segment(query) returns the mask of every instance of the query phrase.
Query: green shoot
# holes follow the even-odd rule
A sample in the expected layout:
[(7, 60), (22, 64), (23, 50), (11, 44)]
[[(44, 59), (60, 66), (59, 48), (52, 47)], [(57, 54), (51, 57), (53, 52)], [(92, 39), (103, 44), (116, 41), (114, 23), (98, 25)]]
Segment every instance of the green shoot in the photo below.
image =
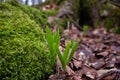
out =
[(86, 35), (89, 28), (89, 26), (88, 25), (84, 25), (83, 28), (84, 34)]
[(55, 57), (56, 59), (56, 54), (54, 50), (54, 45), (52, 44), (56, 43), (57, 47), (59, 47), (60, 39), (59, 32), (55, 32), (55, 34), (53, 36), (51, 31), (47, 26), (46, 29), (46, 36), (45, 34), (48, 45), (51, 55), (51, 58), (54, 63)]
[(48, 45), (51, 55), (52, 61), (54, 60), (54, 62), (57, 54), (58, 56), (58, 57), (61, 63), (62, 68), (65, 72), (66, 66), (70, 61), (72, 58), (74, 53), (77, 48), (78, 44), (78, 42), (74, 42), (70, 41), (69, 42), (67, 45), (63, 54), (61, 53), (59, 47), (60, 41), (60, 37), (59, 32), (55, 32), (52, 36), (52, 33), (48, 27), (46, 27), (46, 38)]

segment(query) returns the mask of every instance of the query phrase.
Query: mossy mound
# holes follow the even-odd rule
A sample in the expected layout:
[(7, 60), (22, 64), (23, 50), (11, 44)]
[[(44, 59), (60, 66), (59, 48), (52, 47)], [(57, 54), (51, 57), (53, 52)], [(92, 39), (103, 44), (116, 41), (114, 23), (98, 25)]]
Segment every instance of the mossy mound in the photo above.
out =
[(39, 11), (39, 10), (29, 6), (23, 5), (21, 5), (18, 1), (14, 0), (10, 0), (6, 3), (12, 4), (11, 5), (20, 9), (30, 17), (30, 19), (34, 20), (35, 22), (41, 26), (45, 26), (43, 25), (47, 24), (47, 17), (49, 16), (45, 15), (45, 12), (43, 11)]
[(47, 79), (49, 74), (51, 74), (52, 70), (52, 66), (50, 62), (49, 53), (46, 49), (47, 47), (45, 44), (44, 34), (40, 26), (43, 25), (44, 22), (46, 22), (44, 18), (44, 13), (41, 12), (35, 9), (30, 7), (26, 7), (25, 5), (21, 5), (20, 3), (8, 2), (4, 3), (0, 3), (0, 80), (45, 80)]

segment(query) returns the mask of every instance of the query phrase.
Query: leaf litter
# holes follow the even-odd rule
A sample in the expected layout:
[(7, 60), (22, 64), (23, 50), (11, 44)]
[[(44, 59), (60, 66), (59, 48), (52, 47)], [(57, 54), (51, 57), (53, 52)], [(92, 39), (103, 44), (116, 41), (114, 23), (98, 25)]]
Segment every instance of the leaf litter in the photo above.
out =
[[(78, 30), (74, 28), (75, 29), (67, 29), (63, 31), (62, 36), (64, 36), (65, 37), (61, 37), (61, 50), (65, 51), (64, 50), (64, 49), (69, 40), (72, 40), (70, 39), (77, 41), (77, 40), (80, 41), (79, 45), (71, 61), (66, 67), (66, 72), (62, 72), (62, 70), (59, 70), (59, 73), (57, 72), (56, 74), (52, 75), (52, 79), (50, 76), (49, 79), (50, 80), (85, 80), (120, 80), (120, 35), (116, 34), (114, 34), (111, 32), (107, 32), (105, 28), (101, 27), (93, 30), (88, 30), (87, 34), (85, 35), (84, 36), (84, 32)], [(58, 65), (61, 63), (57, 64)], [(59, 74), (59, 78), (58, 75)]]

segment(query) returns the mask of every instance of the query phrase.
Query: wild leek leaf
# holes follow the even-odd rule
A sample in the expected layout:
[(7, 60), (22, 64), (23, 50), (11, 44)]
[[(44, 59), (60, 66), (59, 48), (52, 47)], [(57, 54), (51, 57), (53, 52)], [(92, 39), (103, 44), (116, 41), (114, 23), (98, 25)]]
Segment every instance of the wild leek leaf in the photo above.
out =
[(59, 49), (60, 48), (56, 46), (58, 45), (54, 44), (55, 46), (54, 50), (57, 52), (59, 59), (62, 65), (63, 70), (65, 70), (65, 65), (66, 67), (65, 62), (65, 61), (62, 54)]
[(70, 51), (71, 43), (71, 41), (69, 41), (65, 49), (63, 57), (65, 61), (66, 64), (67, 62), (67, 60), (69, 56), (68, 56)]
[(56, 54), (53, 49), (53, 36), (51, 31), (48, 26), (47, 28), (46, 26), (46, 36), (45, 34), (48, 45), (51, 55), (52, 62), (53, 60), (54, 62), (56, 55)]
[(53, 43), (56, 43), (57, 47), (59, 47), (60, 41), (60, 37), (59, 32), (55, 32), (53, 40)]
[(73, 43), (72, 44), (72, 48), (70, 49), (72, 49), (67, 61), (68, 64), (69, 62), (72, 58), (74, 53), (77, 48), (79, 42), (75, 42)]
[(74, 53), (77, 48), (78, 44), (78, 42), (74, 43), (70, 41), (69, 42), (66, 47), (63, 56), (59, 49), (60, 41), (60, 37), (59, 32), (55, 32), (52, 36), (52, 34), (51, 30), (47, 27), (46, 28), (46, 38), (48, 45), (51, 55), (52, 62), (53, 60), (54, 62), (56, 58), (56, 54), (57, 54), (61, 63), (61, 65), (64, 71), (65, 71), (66, 66), (72, 58), (72, 57)]

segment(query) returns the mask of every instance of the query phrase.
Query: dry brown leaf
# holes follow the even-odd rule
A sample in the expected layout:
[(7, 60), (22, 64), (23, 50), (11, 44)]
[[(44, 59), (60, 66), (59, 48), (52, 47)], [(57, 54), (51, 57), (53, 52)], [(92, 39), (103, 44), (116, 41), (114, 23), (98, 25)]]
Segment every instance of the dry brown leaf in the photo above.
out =
[(73, 60), (73, 63), (74, 65), (77, 69), (82, 67), (82, 65), (83, 61), (81, 61)]
[(95, 79), (97, 74), (96, 70), (90, 67), (84, 65), (83, 67), (83, 71), (86, 76), (92, 79)]
[(92, 62), (92, 67), (98, 70), (99, 69), (101, 69), (104, 65), (105, 67), (105, 62), (101, 61), (93, 63)]
[(66, 71), (68, 75), (75, 75), (75, 72), (68, 66), (66, 66)]
[(120, 45), (119, 47), (117, 46), (111, 46), (111, 50), (118, 52), (120, 52)]

